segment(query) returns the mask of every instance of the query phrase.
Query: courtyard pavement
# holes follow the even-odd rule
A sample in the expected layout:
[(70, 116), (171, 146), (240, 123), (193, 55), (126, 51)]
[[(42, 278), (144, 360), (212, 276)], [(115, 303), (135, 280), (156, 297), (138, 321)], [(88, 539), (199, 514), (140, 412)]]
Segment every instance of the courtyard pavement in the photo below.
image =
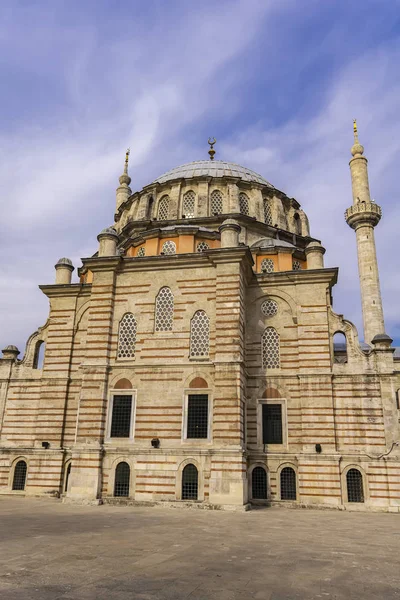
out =
[(273, 600), (322, 599), (359, 600), (400, 598), (400, 515), (278, 508), (256, 510), (245, 513), (164, 508), (65, 505), (55, 500), (0, 497), (0, 600)]

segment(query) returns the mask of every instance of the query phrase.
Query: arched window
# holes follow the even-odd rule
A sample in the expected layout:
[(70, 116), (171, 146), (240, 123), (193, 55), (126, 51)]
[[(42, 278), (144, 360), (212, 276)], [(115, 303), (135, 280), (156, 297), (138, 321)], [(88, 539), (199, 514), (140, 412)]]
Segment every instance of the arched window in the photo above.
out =
[(299, 270), (301, 270), (301, 264), (298, 260), (294, 259), (292, 265), (292, 269), (296, 271)]
[(156, 298), (155, 315), (155, 331), (172, 331), (173, 321), (174, 302), (174, 298), (172, 293), (169, 287), (164, 287), (160, 289), (160, 290)]
[(125, 462), (120, 462), (117, 466), (115, 471), (114, 494), (115, 497), (129, 497), (130, 481), (130, 466)]
[(71, 467), (72, 463), (70, 461), (67, 466), (66, 464), (65, 474), (64, 485), (64, 493), (67, 493), (68, 489), (69, 480), (71, 472)]
[(19, 460), (15, 466), (13, 479), (12, 490), (16, 490), (21, 491), (25, 489), (26, 478), (27, 470), (27, 463), (23, 460)]
[(164, 243), (161, 250), (161, 254), (166, 255), (175, 255), (176, 253), (176, 243), (171, 240), (169, 240), (165, 242)]
[(348, 362), (347, 355), (347, 342), (345, 334), (342, 332), (336, 332), (333, 337), (334, 363), (339, 364), (344, 364)]
[(119, 324), (118, 345), (118, 349), (117, 358), (135, 358), (135, 349), (137, 329), (137, 321), (132, 313), (126, 313), (121, 320)]
[(211, 194), (211, 214), (214, 215), (218, 215), (222, 213), (223, 209), (223, 198), (222, 193), (218, 190), (214, 190)]
[(254, 468), (252, 472), (252, 499), (267, 499), (267, 477), (265, 469), (259, 466)]
[(263, 368), (280, 368), (280, 357), (279, 340), (279, 336), (275, 328), (271, 327), (267, 327), (264, 331), (262, 337), (262, 364)]
[(294, 216), (294, 226), (295, 232), (297, 235), (301, 235), (302, 233), (302, 228), (300, 216), (298, 213), (295, 213)]
[(270, 273), (274, 272), (274, 263), (272, 259), (264, 258), (261, 262), (261, 272), (264, 273)]
[(159, 203), (158, 210), (158, 220), (167, 220), (169, 216), (169, 197), (170, 196), (166, 195), (161, 198), (161, 199)]
[(139, 257), (145, 257), (145, 247), (143, 246), (141, 247), (140, 247), (138, 251), (136, 256)]
[(184, 194), (183, 198), (182, 217), (185, 218), (191, 218), (195, 217), (195, 195), (193, 191), (189, 191)]
[(239, 193), (239, 209), (241, 214), (249, 216), (249, 203), (247, 195), (243, 193)]
[(349, 469), (346, 475), (347, 486), (347, 490), (348, 502), (364, 503), (364, 499), (363, 480), (361, 472), (357, 468)]
[(297, 495), (296, 490), (296, 475), (294, 469), (290, 467), (286, 467), (281, 470), (280, 476), (280, 492), (281, 500), (296, 500)]
[(193, 464), (189, 464), (184, 467), (182, 474), (182, 500), (198, 500), (198, 470)]
[(203, 358), (209, 356), (210, 328), (209, 318), (204, 310), (200, 310), (196, 312), (191, 320), (190, 335), (190, 357), (199, 357)]
[(272, 216), (271, 207), (269, 199), (265, 198), (263, 200), (264, 218), (264, 222), (269, 225), (272, 225)]
[(45, 349), (45, 342), (42, 340), (38, 340), (35, 345), (34, 355), (33, 362), (33, 368), (36, 369), (41, 369), (43, 368)]
[(202, 241), (197, 244), (197, 248), (196, 249), (198, 253), (200, 253), (210, 249), (209, 245), (206, 242)]

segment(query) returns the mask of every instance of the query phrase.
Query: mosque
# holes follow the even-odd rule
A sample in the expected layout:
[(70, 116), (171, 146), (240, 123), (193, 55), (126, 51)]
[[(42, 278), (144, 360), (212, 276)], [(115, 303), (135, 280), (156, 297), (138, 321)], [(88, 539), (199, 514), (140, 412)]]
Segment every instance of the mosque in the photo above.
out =
[(0, 494), (62, 497), (63, 502), (153, 504), (241, 510), (260, 504), (400, 512), (400, 359), (385, 329), (373, 230), (381, 220), (381, 209), (370, 197), (366, 156), (355, 125), (350, 164), (353, 202), (344, 215), (356, 236), (365, 341), (361, 343), (355, 326), (332, 309), (332, 296), (339, 269), (324, 266), (324, 247), (310, 233), (308, 220), (299, 203), (248, 168), (215, 159), (214, 140), (210, 140), (209, 158), (175, 168), (132, 194), (127, 155), (117, 191), (114, 224), (99, 233), (97, 253), (82, 260), (78, 283), (72, 283), (73, 262), (62, 257), (55, 266), (55, 283), (39, 286), (51, 303), (47, 322), (29, 337), (22, 360), (17, 347), (7, 345), (0, 360)]

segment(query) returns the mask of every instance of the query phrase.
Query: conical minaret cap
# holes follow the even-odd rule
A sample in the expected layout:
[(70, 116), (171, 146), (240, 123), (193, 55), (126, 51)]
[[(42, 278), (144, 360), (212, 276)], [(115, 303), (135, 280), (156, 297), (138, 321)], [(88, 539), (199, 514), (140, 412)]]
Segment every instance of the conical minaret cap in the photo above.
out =
[(356, 156), (362, 156), (364, 152), (364, 147), (359, 143), (358, 134), (357, 124), (356, 119), (353, 119), (353, 127), (354, 139), (354, 143), (351, 149), (351, 153), (353, 157)]
[(119, 177), (119, 181), (121, 185), (125, 185), (129, 186), (130, 182), (131, 184), (131, 179), (129, 175), (128, 174), (128, 166), (130, 150), (128, 147), (125, 157), (124, 170), (123, 174)]

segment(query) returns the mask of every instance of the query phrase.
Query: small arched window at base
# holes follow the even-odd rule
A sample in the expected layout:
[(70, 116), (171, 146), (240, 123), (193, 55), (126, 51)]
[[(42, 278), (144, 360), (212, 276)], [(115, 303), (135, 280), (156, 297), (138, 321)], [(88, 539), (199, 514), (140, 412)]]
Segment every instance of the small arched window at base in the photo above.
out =
[(333, 342), (334, 364), (345, 364), (348, 362), (347, 353), (347, 340), (345, 334), (342, 332), (336, 332), (333, 337)]
[(267, 500), (267, 475), (265, 470), (262, 466), (258, 466), (253, 469), (252, 475), (252, 499), (257, 500)]
[(115, 473), (114, 492), (114, 497), (129, 497), (130, 485), (130, 466), (125, 462), (121, 462), (117, 465)]
[(198, 500), (198, 471), (194, 464), (189, 464), (184, 467), (182, 474), (182, 500)]
[(348, 502), (362, 503), (364, 502), (364, 498), (363, 479), (362, 474), (357, 468), (352, 468), (347, 472), (346, 476), (347, 490)]
[(19, 460), (15, 466), (13, 478), (12, 490), (17, 491), (22, 491), (25, 489), (27, 469), (27, 463), (23, 460)]

